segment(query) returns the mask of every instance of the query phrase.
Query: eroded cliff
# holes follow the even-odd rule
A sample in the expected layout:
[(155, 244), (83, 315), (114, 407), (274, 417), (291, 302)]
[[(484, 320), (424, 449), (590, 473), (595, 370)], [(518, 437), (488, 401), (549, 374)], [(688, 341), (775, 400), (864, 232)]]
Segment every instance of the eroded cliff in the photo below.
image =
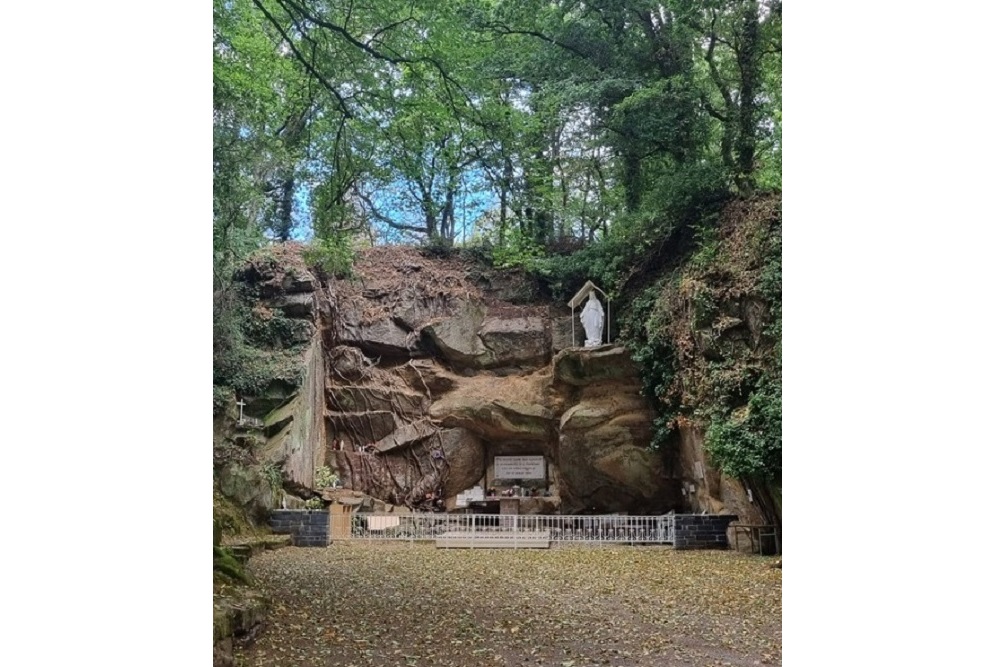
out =
[[(454, 508), (462, 491), (519, 486), (536, 490), (521, 511), (658, 513), (673, 510), (735, 513), (748, 522), (780, 523), (780, 196), (730, 203), (715, 222), (701, 229), (693, 248), (625, 286), (612, 344), (583, 349), (582, 328), (572, 326), (568, 307), (545, 298), (534, 282), (520, 273), (496, 271), (457, 256), (435, 257), (411, 247), (379, 247), (359, 253), (350, 278), (334, 279), (307, 268), (295, 243), (274, 246), (257, 255), (239, 275), (244, 306), (242, 359), (258, 372), (233, 376), (234, 394), (216, 397), (216, 476), (221, 494), (259, 514), (279, 505), (296, 506), (319, 492), (315, 471), (327, 466), (341, 485), (394, 505), (429, 510), (439, 497), (446, 508)], [(496, 457), (542, 457), (544, 478), (509, 480), (496, 477)], [(243, 402), (244, 422), (238, 424), (236, 402)]]
[[(456, 495), (471, 487), (489, 488), (515, 482), (537, 488), (538, 499), (527, 511), (615, 511), (654, 512), (671, 510), (679, 502), (678, 485), (668, 476), (660, 456), (648, 450), (651, 409), (640, 393), (637, 371), (623, 348), (609, 345), (585, 350), (568, 344), (564, 333), (569, 309), (542, 301), (525, 278), (486, 270), (470, 261), (424, 257), (417, 249), (397, 247), (368, 250), (355, 265), (356, 280), (330, 282), (328, 306), (323, 312), (323, 331), (330, 350), (326, 408), (329, 460), (345, 485), (394, 504), (420, 507), (429, 496), (440, 496), (453, 508)], [(493, 467), (496, 456), (542, 456), (547, 466), (543, 480), (498, 480)]]

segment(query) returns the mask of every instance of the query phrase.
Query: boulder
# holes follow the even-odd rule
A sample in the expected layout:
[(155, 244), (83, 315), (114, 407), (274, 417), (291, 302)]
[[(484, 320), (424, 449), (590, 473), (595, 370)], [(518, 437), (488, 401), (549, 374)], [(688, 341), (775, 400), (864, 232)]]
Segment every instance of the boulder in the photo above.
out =
[(225, 591), (214, 596), (213, 613), (213, 667), (233, 667), (236, 663), (233, 654), (233, 639), (246, 641), (255, 637), (263, 629), (270, 606), (267, 597), (263, 592), (248, 586), (229, 586)]
[(442, 482), (443, 497), (449, 497), (465, 490), (479, 482), (484, 472), (484, 448), (482, 442), (473, 432), (460, 428), (442, 430), (437, 438), (430, 441), (437, 444), (448, 466)]
[(401, 327), (391, 319), (387, 318), (364, 324), (350, 323), (345, 323), (341, 336), (342, 342), (356, 346), (367, 354), (379, 356), (399, 357), (426, 356), (418, 337), (411, 332)]
[(674, 484), (667, 480), (662, 457), (648, 449), (653, 413), (640, 395), (613, 391), (613, 387), (604, 394), (585, 398), (565, 412), (560, 420), (558, 457), (559, 477), (559, 493), (565, 512), (584, 511), (592, 507), (607, 511), (658, 512), (668, 509), (665, 499), (671, 498)]
[(541, 365), (547, 361), (551, 346), (551, 334), (542, 317), (525, 317), (503, 318), (490, 316), (485, 318), (479, 331), (479, 336), (487, 351), (478, 362), (482, 367), (487, 367), (526, 364)]
[(363, 352), (355, 346), (339, 345), (333, 348), (329, 355), (329, 370), (331, 375), (327, 382), (339, 383), (346, 380), (351, 381), (364, 377), (373, 366), (373, 362), (367, 358)]
[(429, 342), (446, 359), (457, 366), (479, 369), (524, 365), (542, 365), (547, 361), (551, 347), (551, 332), (544, 318), (539, 316), (521, 316), (505, 317), (489, 315), (483, 305), (473, 302), (467, 302), (452, 316), (433, 320), (423, 327), (422, 332)]
[(269, 512), (276, 507), (275, 496), (275, 491), (259, 469), (255, 467), (242, 465), (236, 462), (230, 462), (221, 468), (218, 473), (219, 488), (222, 494), (238, 506), (247, 510), (249, 514), (260, 520), (266, 521)]
[(483, 398), (475, 395), (457, 395), (453, 394), (431, 405), (430, 416), (446, 426), (462, 427), (490, 440), (546, 440), (551, 436), (555, 425), (555, 417), (551, 410), (534, 402), (517, 402)]
[(403, 301), (393, 309), (392, 317), (400, 325), (410, 331), (418, 331), (432, 320), (452, 315), (456, 308), (454, 302), (448, 295), (428, 296), (413, 296), (405, 295)]
[(479, 366), (479, 359), (486, 354), (487, 348), (479, 337), (478, 332), (485, 317), (485, 307), (473, 301), (465, 301), (454, 315), (433, 320), (422, 328), (422, 333), (446, 360), (459, 365), (473, 367)]
[(281, 282), (283, 290), (287, 293), (296, 293), (313, 292), (319, 285), (318, 281), (310, 274), (306, 272), (292, 272), (284, 276)]

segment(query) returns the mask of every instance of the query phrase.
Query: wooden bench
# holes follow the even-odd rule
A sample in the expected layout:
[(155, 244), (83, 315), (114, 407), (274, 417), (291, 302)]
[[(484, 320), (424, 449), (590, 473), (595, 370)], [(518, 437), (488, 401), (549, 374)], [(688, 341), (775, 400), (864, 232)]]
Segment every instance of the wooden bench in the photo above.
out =
[(753, 524), (738, 524), (734, 523), (729, 526), (734, 529), (735, 549), (740, 551), (740, 536), (744, 533), (749, 537), (751, 553), (755, 551), (760, 555), (764, 556), (764, 543), (763, 538), (773, 538), (776, 552), (776, 554), (781, 554), (779, 531), (775, 525)]

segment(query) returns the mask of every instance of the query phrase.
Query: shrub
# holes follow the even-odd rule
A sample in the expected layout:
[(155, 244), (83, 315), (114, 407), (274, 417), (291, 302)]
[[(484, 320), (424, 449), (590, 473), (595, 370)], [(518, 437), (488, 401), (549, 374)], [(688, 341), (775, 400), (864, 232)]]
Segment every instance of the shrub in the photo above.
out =
[(339, 483), (339, 475), (326, 466), (322, 466), (317, 468), (316, 469), (314, 475), (314, 488), (321, 489), (329, 488), (335, 486), (338, 481)]
[(327, 237), (314, 239), (312, 243), (303, 251), (303, 260), (308, 264), (317, 268), (326, 275), (342, 279), (352, 277), (355, 254), (350, 237), (344, 233), (337, 233)]
[(735, 478), (758, 478), (768, 482), (781, 481), (781, 379), (768, 378), (760, 381), (756, 389), (751, 394), (747, 405), (728, 414), (720, 412), (713, 416), (706, 434), (705, 447), (714, 464), (723, 472)]

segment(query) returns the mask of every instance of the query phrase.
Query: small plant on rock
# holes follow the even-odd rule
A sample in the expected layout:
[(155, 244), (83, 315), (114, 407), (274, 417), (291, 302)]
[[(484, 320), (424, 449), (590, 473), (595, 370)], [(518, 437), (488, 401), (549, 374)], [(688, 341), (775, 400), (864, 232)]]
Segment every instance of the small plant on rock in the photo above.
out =
[(314, 484), (315, 488), (322, 489), (334, 487), (339, 481), (339, 475), (326, 466), (322, 466), (315, 469)]

